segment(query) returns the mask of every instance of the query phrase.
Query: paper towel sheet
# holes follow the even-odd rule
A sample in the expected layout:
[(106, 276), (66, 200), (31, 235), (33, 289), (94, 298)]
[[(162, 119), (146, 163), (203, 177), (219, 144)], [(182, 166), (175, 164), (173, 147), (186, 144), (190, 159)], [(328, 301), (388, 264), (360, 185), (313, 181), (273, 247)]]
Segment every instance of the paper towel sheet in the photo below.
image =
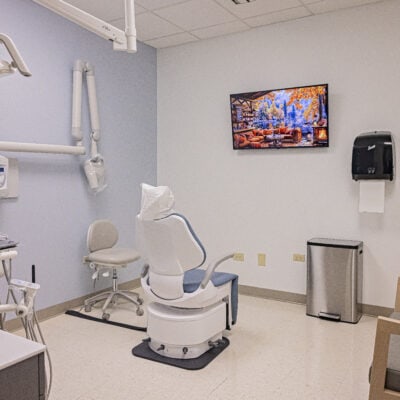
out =
[(385, 188), (385, 181), (381, 180), (360, 180), (359, 206), (359, 212), (384, 213)]

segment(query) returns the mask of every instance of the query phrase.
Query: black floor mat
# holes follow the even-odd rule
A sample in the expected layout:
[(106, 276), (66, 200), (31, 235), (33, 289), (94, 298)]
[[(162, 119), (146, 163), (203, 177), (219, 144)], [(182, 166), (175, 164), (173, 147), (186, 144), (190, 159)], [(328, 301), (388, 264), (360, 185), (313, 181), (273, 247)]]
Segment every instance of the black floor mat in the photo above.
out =
[(141, 327), (127, 324), (113, 321), (110, 321), (104, 320), (100, 318), (90, 316), (86, 314), (84, 314), (74, 310), (66, 310), (65, 314), (85, 319), (97, 322), (99, 322), (112, 325), (134, 330), (146, 332), (148, 328), (144, 327)]
[(198, 370), (203, 368), (209, 364), (213, 360), (226, 348), (228, 347), (230, 342), (227, 338), (223, 337), (222, 342), (218, 347), (212, 348), (208, 351), (199, 357), (195, 359), (175, 359), (162, 356), (154, 352), (150, 349), (148, 345), (148, 341), (144, 341), (132, 349), (132, 355), (161, 363), (189, 370)]

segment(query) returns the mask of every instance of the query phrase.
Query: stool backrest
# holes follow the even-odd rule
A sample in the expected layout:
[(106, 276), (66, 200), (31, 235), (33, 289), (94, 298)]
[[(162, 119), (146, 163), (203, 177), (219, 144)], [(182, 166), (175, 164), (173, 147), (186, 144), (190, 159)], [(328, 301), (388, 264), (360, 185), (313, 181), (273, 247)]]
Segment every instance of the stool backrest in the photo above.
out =
[(118, 239), (118, 232), (116, 228), (112, 222), (104, 219), (105, 220), (97, 220), (92, 223), (89, 227), (87, 237), (87, 246), (90, 252), (96, 251), (113, 247), (117, 243)]

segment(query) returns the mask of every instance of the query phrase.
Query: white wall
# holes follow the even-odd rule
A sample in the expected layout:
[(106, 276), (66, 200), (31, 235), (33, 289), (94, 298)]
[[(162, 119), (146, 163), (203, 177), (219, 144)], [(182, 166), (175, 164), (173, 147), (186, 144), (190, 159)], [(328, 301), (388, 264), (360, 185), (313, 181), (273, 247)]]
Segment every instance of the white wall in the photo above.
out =
[[(177, 209), (187, 215), (212, 257), (230, 250), (245, 252), (245, 263), (227, 263), (226, 269), (239, 272), (241, 284), (305, 294), (306, 264), (291, 262), (292, 252), (306, 253), (306, 241), (313, 237), (323, 237), (362, 240), (365, 246), (363, 303), (391, 307), (394, 300), (395, 282), (400, 270), (400, 193), (398, 178), (386, 186), (386, 209), (383, 215), (358, 213), (358, 184), (351, 179), (351, 154), (353, 140), (359, 133), (376, 130), (391, 130), (399, 144), (400, 76), (399, 72), (400, 58), (400, 2), (394, 0), (359, 8), (270, 26), (239, 34), (158, 51), (158, 183), (170, 185), (176, 196)], [(250, 151), (232, 151), (230, 119), (229, 94), (243, 92), (311, 84), (328, 82), (331, 144), (328, 149), (305, 149)], [(256, 267), (258, 252), (267, 253), (267, 268)]]
[[(39, 309), (90, 293), (93, 289), (89, 271), (81, 262), (86, 252), (86, 234), (89, 224), (96, 218), (111, 218), (120, 230), (120, 245), (132, 246), (134, 242), (134, 220), (140, 204), (140, 181), (156, 183), (156, 50), (139, 42), (137, 54), (113, 52), (111, 43), (85, 30), (29, 0), (0, 0), (0, 31), (12, 37), (33, 74), (32, 78), (25, 78), (18, 74), (0, 79), (0, 140), (63, 144), (73, 144), (70, 133), (71, 115), (72, 68), (77, 58), (92, 62), (95, 67), (102, 136), (99, 148), (105, 159), (109, 187), (97, 196), (93, 196), (88, 190), (80, 165), (87, 157), (3, 153), (19, 159), (20, 193), (18, 200), (0, 199), (0, 232), (6, 232), (12, 238), (20, 242), (19, 254), (14, 264), (14, 277), (30, 280), (30, 265), (36, 263), (38, 283), (42, 284), (37, 303)], [(135, 279), (139, 274), (140, 262), (122, 274), (122, 280)], [(87, 101), (84, 97), (84, 131), (87, 146), (89, 135)], [(0, 46), (0, 57), (8, 58), (4, 46)], [(3, 301), (4, 285), (0, 289)]]

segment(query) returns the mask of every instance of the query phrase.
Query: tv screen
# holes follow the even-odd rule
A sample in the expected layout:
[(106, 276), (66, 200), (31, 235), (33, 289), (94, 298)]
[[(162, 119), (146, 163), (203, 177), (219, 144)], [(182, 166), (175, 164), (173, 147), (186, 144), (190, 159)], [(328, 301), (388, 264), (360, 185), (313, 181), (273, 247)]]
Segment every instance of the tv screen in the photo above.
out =
[(236, 94), (230, 94), (233, 148), (238, 150), (245, 149), (312, 148), (329, 146), (328, 103), (328, 84), (323, 84), (316, 85)]

